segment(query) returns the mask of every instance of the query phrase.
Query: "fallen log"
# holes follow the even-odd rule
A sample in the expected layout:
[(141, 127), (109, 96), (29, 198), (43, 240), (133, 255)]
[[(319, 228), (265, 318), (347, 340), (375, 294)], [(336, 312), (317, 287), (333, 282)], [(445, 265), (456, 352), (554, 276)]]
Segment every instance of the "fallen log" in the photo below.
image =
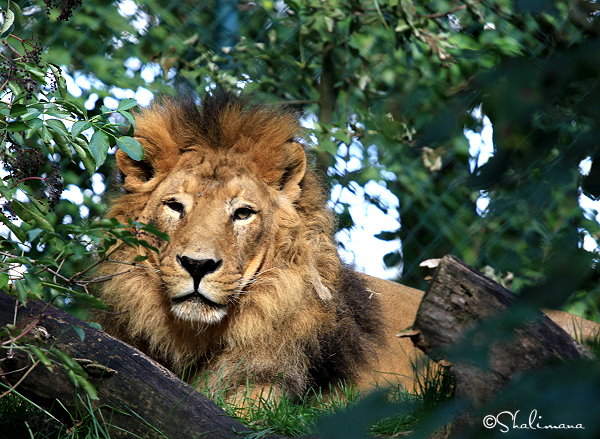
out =
[[(16, 318), (16, 327), (29, 328), (28, 335), (38, 339), (63, 351), (73, 358), (84, 368), (97, 390), (99, 399), (93, 402), (94, 407), (102, 409), (104, 417), (114, 428), (111, 432), (111, 437), (130, 437), (188, 439), (203, 437), (218, 438), (240, 438), (240, 433), (251, 432), (242, 423), (230, 417), (212, 402), (165, 368), (136, 349), (88, 325), (84, 322), (44, 302), (30, 300), (26, 307), (19, 306)], [(31, 369), (32, 362), (22, 351), (16, 350), (9, 355), (9, 349), (3, 349), (0, 353), (0, 376), (7, 385), (13, 386), (29, 373), (18, 385), (17, 391), (25, 395), (44, 408), (53, 410), (60, 407), (57, 400), (71, 413), (76, 413), (78, 401), (77, 394), (83, 395), (83, 390), (75, 388), (63, 369), (57, 366), (50, 370), (40, 364)], [(0, 292), (0, 326), (13, 323), (15, 312), (15, 298)], [(271, 435), (264, 437), (279, 438), (283, 436)], [(80, 337), (82, 332), (84, 336), (83, 342)]]
[[(453, 256), (445, 256), (440, 262), (431, 284), (418, 309), (411, 337), (415, 345), (433, 359), (450, 368), (455, 378), (455, 395), (467, 401), (474, 407), (480, 406), (495, 397), (505, 385), (519, 373), (540, 367), (551, 361), (593, 357), (586, 349), (541, 312), (531, 321), (517, 323), (510, 338), (493, 338), (503, 335), (503, 331), (494, 332), (494, 327), (483, 328), (480, 333), (472, 330), (481, 322), (495, 322), (496, 317), (513, 304), (516, 296), (510, 291), (477, 272)], [(479, 349), (488, 353), (484, 366), (468, 361), (449, 361), (448, 353), (460, 343), (463, 347)], [(463, 417), (460, 422), (465, 425), (471, 421)]]

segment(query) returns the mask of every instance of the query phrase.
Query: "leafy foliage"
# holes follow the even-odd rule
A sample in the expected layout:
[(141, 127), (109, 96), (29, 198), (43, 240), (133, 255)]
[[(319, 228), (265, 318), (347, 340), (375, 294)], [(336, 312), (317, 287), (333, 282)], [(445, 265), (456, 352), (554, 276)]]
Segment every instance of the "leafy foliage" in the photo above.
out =
[[(105, 307), (101, 301), (89, 293), (89, 286), (104, 279), (90, 277), (90, 272), (99, 261), (108, 258), (118, 240), (126, 245), (148, 245), (136, 236), (137, 230), (150, 228), (137, 224), (122, 225), (109, 220), (84, 223), (81, 208), (60, 197), (66, 183), (76, 183), (83, 190), (89, 191), (88, 211), (95, 217), (102, 211), (92, 204), (99, 197), (88, 188), (90, 176), (103, 165), (109, 149), (115, 145), (120, 146), (135, 159), (141, 159), (143, 151), (139, 142), (121, 132), (132, 128), (113, 117), (114, 112), (105, 108), (94, 114), (89, 114), (85, 107), (69, 98), (60, 68), (40, 57), (40, 45), (12, 33), (16, 17), (24, 18), (18, 6), (9, 2), (4, 18), (0, 64), (1, 85), (0, 90), (0, 156), (3, 172), (0, 188), (1, 205), (0, 220), (4, 226), (3, 238), (0, 243), (0, 289), (17, 297), (22, 304), (31, 299), (43, 299), (85, 317), (90, 307)], [(61, 351), (36, 342), (33, 336), (34, 324), (26, 328), (1, 327), (2, 347), (10, 356), (19, 349), (31, 357), (33, 367), (40, 363), (50, 369), (57, 365), (62, 366), (75, 385), (82, 388), (93, 399), (97, 399), (94, 389), (80, 365)], [(137, 104), (131, 100), (122, 102), (116, 112), (125, 120), (132, 120), (128, 110)]]

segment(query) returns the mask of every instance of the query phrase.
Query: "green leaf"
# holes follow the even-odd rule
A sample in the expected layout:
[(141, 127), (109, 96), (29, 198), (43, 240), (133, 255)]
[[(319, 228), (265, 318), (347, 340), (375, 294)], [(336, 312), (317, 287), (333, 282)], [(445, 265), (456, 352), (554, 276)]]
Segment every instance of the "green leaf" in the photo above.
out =
[[(61, 106), (80, 117), (87, 118), (87, 109), (82, 105), (77, 102), (73, 102), (62, 99), (57, 99), (56, 103)], [(60, 76), (61, 71), (55, 65), (49, 64), (50, 69), (52, 70), (55, 75)]]
[(13, 284), (14, 290), (18, 294), (16, 294), (18, 299), (21, 304), (25, 305), (27, 301), (28, 297), (29, 289), (25, 281), (21, 279), (16, 281)]
[(29, 298), (42, 299), (42, 283), (39, 277), (29, 272), (24, 273), (24, 277), (27, 283), (29, 290)]
[(169, 235), (155, 227), (154, 225), (150, 224), (141, 223), (136, 221), (132, 221), (130, 224), (135, 226), (136, 227), (140, 228), (140, 229), (153, 234), (159, 238), (168, 242), (170, 239)]
[(97, 392), (95, 388), (90, 382), (90, 381), (82, 376), (78, 376), (78, 380), (82, 387), (89, 397), (90, 399), (94, 400), (98, 400), (99, 398)]
[(72, 115), (70, 111), (65, 110), (61, 108), (56, 107), (54, 108), (46, 109), (45, 114), (59, 119), (63, 119), (72, 117)]
[(46, 216), (49, 210), (49, 207), (45, 199), (39, 199), (39, 200), (34, 197), (30, 197), (29, 201), (42, 215)]
[(92, 123), (88, 121), (76, 121), (71, 128), (71, 134), (74, 138), (75, 137), (79, 136), (82, 132), (92, 127)]
[(22, 243), (26, 242), (27, 238), (27, 237), (24, 231), (18, 226), (14, 224), (11, 220), (7, 218), (4, 214), (0, 213), (0, 222), (4, 223), (8, 228)]
[(23, 96), (22, 90), (18, 83), (17, 82), (13, 80), (14, 81), (9, 81), (8, 86), (11, 91), (14, 95), (15, 97), (14, 99), (15, 101), (19, 99)]
[(17, 200), (11, 200), (11, 206), (15, 212), (23, 221), (28, 222), (34, 221), (39, 227), (49, 232), (54, 232), (54, 228), (42, 214), (39, 210), (32, 205), (28, 203), (24, 203)]
[(108, 309), (108, 306), (99, 298), (89, 294), (72, 291), (71, 294), (77, 301), (84, 304), (88, 307), (97, 309), (104, 310)]
[(99, 323), (95, 322), (88, 322), (88, 325), (93, 328), (100, 330), (103, 330), (102, 326)]
[(8, 274), (4, 272), (0, 272), (0, 289), (4, 288), (8, 283), (9, 279), (9, 275)]
[(37, 118), (33, 118), (33, 119), (27, 121), (27, 125), (32, 132), (36, 132), (42, 128), (43, 124), (43, 120)]
[(137, 101), (134, 99), (124, 99), (119, 102), (117, 110), (119, 112), (128, 110), (138, 105)]
[(144, 158), (144, 151), (142, 146), (138, 140), (128, 136), (124, 136), (117, 139), (117, 146), (126, 153), (134, 160), (139, 161)]
[(319, 138), (319, 142), (316, 148), (319, 152), (324, 152), (329, 154), (333, 156), (336, 156), (338, 151), (338, 144), (332, 141), (327, 137)]
[(20, 67), (27, 71), (31, 77), (35, 78), (39, 83), (44, 84), (46, 80), (46, 71), (39, 67), (31, 63), (17, 62), (16, 64)]
[(46, 123), (50, 129), (66, 137), (69, 135), (68, 131), (65, 125), (62, 120), (56, 119), (48, 119), (50, 120), (46, 120)]
[(75, 332), (78, 336), (81, 342), (84, 342), (85, 340), (85, 331), (80, 327), (72, 325), (71, 327)]
[(65, 353), (53, 347), (51, 351), (59, 360), (62, 364), (73, 384), (77, 387), (82, 387), (91, 399), (99, 399), (96, 390), (93, 385), (89, 382), (87, 374), (80, 364), (78, 363)]
[(19, 121), (15, 121), (17, 122), (13, 122), (8, 125), (8, 131), (14, 132), (18, 132), (26, 130), (29, 128), (26, 123)]
[(9, 0), (7, 7), (7, 9), (4, 14), (4, 22), (2, 27), (0, 30), (0, 39), (6, 38), (12, 31), (15, 18), (15, 14), (9, 9), (11, 5)]
[(52, 136), (47, 127), (43, 126), (40, 131), (40, 136), (43, 142), (48, 143), (50, 143), (52, 139)]
[(84, 165), (85, 169), (91, 174), (93, 174), (97, 168), (94, 158), (87, 144), (84, 140), (79, 137), (76, 137), (72, 145)]
[(29, 241), (33, 241), (37, 239), (42, 233), (43, 235), (43, 230), (39, 228), (35, 228), (30, 230), (29, 230), (27, 234), (28, 238)]
[(67, 137), (59, 133), (60, 132), (53, 131), (51, 136), (54, 140), (55, 143), (59, 148), (62, 154), (66, 157), (72, 158), (72, 153), (70, 143), (67, 138)]
[(50, 348), (50, 352), (57, 357), (57, 358), (62, 364), (64, 368), (73, 372), (77, 375), (85, 375), (85, 372), (80, 365), (67, 354), (57, 348)]
[(109, 141), (108, 137), (104, 132), (100, 131), (96, 131), (93, 135), (90, 141), (89, 146), (91, 153), (94, 158), (96, 165), (96, 169), (101, 166), (104, 162), (106, 158), (109, 147)]
[(22, 26), (25, 24), (25, 20), (23, 14), (19, 5), (11, 2), (9, 2), (9, 6), (10, 10), (12, 10), (15, 15), (15, 19), (16, 23), (20, 26)]
[(20, 104), (14, 104), (11, 108), (10, 112), (10, 116), (13, 117), (17, 117), (27, 113), (28, 109), (26, 105)]
[(46, 367), (51, 370), (52, 368), (52, 362), (50, 359), (41, 349), (36, 346), (31, 345), (27, 347), (40, 361)]
[(119, 115), (120, 114), (124, 117), (125, 117), (132, 127), (135, 127), (135, 120), (133, 116), (129, 112), (125, 111), (119, 111)]
[[(35, 135), (40, 135), (40, 131), (43, 127), (43, 121), (40, 119), (34, 119), (27, 122), (28, 127), (29, 127), (24, 134), (26, 139), (30, 139), (31, 138)], [(51, 151), (53, 153), (53, 149), (51, 145), (47, 145)]]

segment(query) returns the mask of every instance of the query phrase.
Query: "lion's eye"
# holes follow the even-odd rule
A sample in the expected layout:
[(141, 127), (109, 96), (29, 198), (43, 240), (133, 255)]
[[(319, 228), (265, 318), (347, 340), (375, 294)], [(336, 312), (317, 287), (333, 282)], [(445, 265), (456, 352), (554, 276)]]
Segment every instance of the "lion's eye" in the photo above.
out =
[(182, 216), (185, 212), (185, 208), (183, 204), (175, 200), (168, 200), (163, 203), (167, 206), (167, 207)]
[(242, 207), (244, 208), (239, 208), (234, 211), (233, 215), (233, 219), (236, 220), (244, 220), (248, 219), (253, 216), (256, 212), (250, 208)]

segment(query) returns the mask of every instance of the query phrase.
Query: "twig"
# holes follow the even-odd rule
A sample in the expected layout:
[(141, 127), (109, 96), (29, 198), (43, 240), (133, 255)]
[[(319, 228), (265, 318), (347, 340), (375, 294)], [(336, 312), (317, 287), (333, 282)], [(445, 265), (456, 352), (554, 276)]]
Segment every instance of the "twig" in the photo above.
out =
[(90, 266), (74, 274), (71, 278), (73, 280), (82, 275), (86, 273), (97, 266), (101, 263), (109, 260), (109, 258), (115, 251), (121, 247), (121, 243), (117, 245), (111, 250), (102, 258), (97, 261)]
[(117, 276), (131, 272), (134, 269), (131, 269), (117, 273), (100, 277), (85, 281), (76, 281), (77, 285), (83, 286), (88, 284), (97, 283), (103, 282)]
[[(20, 258), (25, 256), (18, 256), (11, 253), (6, 252), (2, 251), (0, 251), (0, 256), (4, 256), (8, 258)], [(31, 258), (32, 263), (35, 263), (36, 261), (32, 259)]]
[[(0, 373), (0, 376), (4, 377), (5, 376), (20, 372), (27, 369), (30, 366), (26, 366), (15, 370)], [(0, 361), (6, 360), (9, 357), (7, 357), (1, 360)]]
[(0, 86), (0, 90), (4, 90), (7, 85), (10, 81), (10, 72), (7, 76), (7, 78), (5, 82)]
[(26, 181), (31, 180), (36, 180), (45, 181), (48, 179), (45, 177), (32, 176), (24, 178), (20, 180), (19, 180), (12, 185), (13, 188), (17, 186), (19, 184)]
[(389, 27), (381, 10), (378, 0), (374, 0), (374, 2), (377, 14), (381, 22), (386, 30), (390, 28)]
[[(46, 302), (44, 306), (35, 319), (24, 329), (22, 333), (15, 337), (11, 337), (10, 339), (5, 341), (1, 343), (3, 346), (10, 343), (13, 343), (18, 340), (32, 330), (37, 324), (41, 319), (45, 311), (51, 306), (55, 299), (56, 298), (52, 298), (49, 302)], [(19, 300), (15, 300), (15, 306), (17, 306)], [(16, 327), (16, 319), (14, 324)]]
[(282, 101), (274, 102), (273, 105), (299, 105), (310, 104), (314, 104), (319, 102), (318, 100), (302, 99), (297, 99), (299, 100), (294, 100)]
[[(13, 327), (16, 327), (16, 324), (18, 312), (18, 300), (15, 300), (14, 312), (13, 317)], [(8, 351), (7, 358), (12, 358), (14, 355), (14, 350), (12, 345)]]
[(42, 268), (47, 271), (52, 274), (52, 275), (57, 277), (69, 284), (73, 284), (73, 280), (66, 277), (57, 272), (46, 266)]
[(428, 18), (432, 19), (437, 18), (441, 18), (458, 11), (466, 9), (467, 7), (466, 5), (462, 5), (454, 8), (445, 12), (432, 14), (427, 14), (419, 15), (416, 17), (421, 18)]
[(14, 391), (27, 377), (40, 362), (40, 360), (36, 360), (32, 365), (16, 383), (9, 389), (5, 392), (0, 395), (0, 399), (1, 399)]
[[(40, 312), (40, 316), (36, 317), (19, 335), (13, 338), (12, 336), (9, 340), (2, 342), (2, 345), (14, 344), (17, 341), (24, 336), (34, 328), (40, 320), (42, 312), (41, 314)], [(9, 350), (9, 355), (10, 357), (11, 353)]]
[[(66, 259), (67, 258), (63, 258), (60, 263), (56, 271), (59, 272), (60, 272), (63, 266)], [(56, 282), (56, 278), (55, 276), (53, 280)], [(62, 255), (61, 256), (62, 258)]]
[[(4, 46), (10, 49), (15, 55), (18, 55), (18, 59), (19, 58), (23, 57), (23, 54), (22, 54), (14, 48), (9, 44), (8, 43)], [(16, 37), (14, 38), (16, 38), (20, 40), (20, 38)], [(8, 36), (13, 36), (12, 34)]]
[[(121, 262), (119, 261), (114, 261), (107, 259), (114, 250), (109, 253), (108, 256), (95, 263), (90, 267), (83, 270), (69, 278), (46, 266), (42, 267), (40, 271), (46, 271), (65, 282), (67, 285), (83, 287), (88, 292), (86, 286), (90, 284), (103, 282), (112, 278), (113, 277), (131, 272), (134, 269), (131, 269), (117, 273), (88, 280), (76, 280), (75, 278), (83, 274), (100, 263), (105, 261), (116, 262)], [(0, 251), (0, 255), (11, 258), (16, 258), (17, 256), (6, 252)], [(139, 267), (139, 265), (135, 263), (125, 263), (135, 267)], [(35, 259), (30, 261), (35, 264)]]

